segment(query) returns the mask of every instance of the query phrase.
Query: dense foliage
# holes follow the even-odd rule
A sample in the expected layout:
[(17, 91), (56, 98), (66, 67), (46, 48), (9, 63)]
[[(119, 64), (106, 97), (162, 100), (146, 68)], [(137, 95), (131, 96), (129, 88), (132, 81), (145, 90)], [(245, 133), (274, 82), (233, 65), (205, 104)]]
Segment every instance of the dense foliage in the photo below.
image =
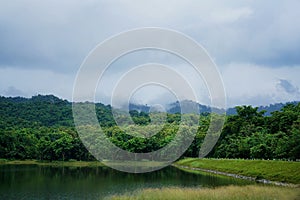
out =
[(296, 105), (292, 104), (288, 104), (281, 109), (282, 110), (273, 112), (271, 116), (264, 117), (263, 112), (264, 111), (258, 112), (257, 109), (250, 106), (236, 107), (237, 115), (229, 116), (224, 126), (220, 140), (215, 149), (211, 154), (213, 157), (232, 158), (247, 158), (276, 159), (291, 159), (295, 160), (300, 158), (300, 102)]
[[(39, 95), (28, 99), (19, 97), (15, 98), (0, 97), (0, 158), (9, 159), (67, 160), (71, 159), (82, 160), (94, 160), (82, 143), (75, 130), (72, 115), (72, 104), (66, 100), (62, 100), (52, 95)], [(264, 112), (250, 106), (244, 106), (236, 107), (237, 115), (228, 116), (219, 140), (209, 157), (228, 158), (293, 159), (300, 159), (300, 103), (297, 104), (288, 104), (279, 111), (275, 111), (269, 116), (265, 116)], [(96, 111), (100, 124), (106, 135), (116, 145), (131, 152), (149, 152), (160, 149), (172, 141), (176, 135), (182, 116), (178, 114), (162, 113), (150, 114), (133, 110), (129, 113), (131, 118), (125, 117), (120, 110), (113, 116), (111, 107), (99, 103), (95, 105)], [(195, 138), (191, 145), (183, 156), (197, 157), (210, 122), (210, 114), (206, 113), (200, 116)], [(151, 120), (165, 119), (166, 123), (160, 127), (150, 124)], [(183, 128), (185, 133), (191, 132), (195, 127), (184, 123)], [(194, 121), (198, 116), (191, 114), (184, 115)], [(143, 135), (151, 134), (149, 138), (139, 137)], [(152, 130), (157, 130), (156, 134), (152, 134)]]

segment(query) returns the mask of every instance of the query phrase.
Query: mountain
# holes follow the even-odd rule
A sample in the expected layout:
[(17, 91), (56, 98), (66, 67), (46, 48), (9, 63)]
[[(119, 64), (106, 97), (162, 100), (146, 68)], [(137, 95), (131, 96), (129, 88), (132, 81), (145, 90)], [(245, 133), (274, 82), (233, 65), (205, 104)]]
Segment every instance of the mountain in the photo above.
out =
[(142, 112), (149, 113), (151, 107), (146, 104), (146, 105), (137, 104), (131, 103), (129, 103), (129, 111), (134, 110), (138, 110), (136, 111)]
[[(63, 100), (53, 95), (38, 95), (30, 98), (18, 97), (4, 97), (0, 96), (0, 117), (2, 122), (0, 124), (9, 123), (29, 126), (34, 123), (46, 126), (58, 125), (73, 126), (72, 103), (66, 100)], [(181, 107), (184, 112), (195, 112), (195, 110), (200, 111), (197, 113), (206, 114), (212, 112), (223, 113), (225, 110), (213, 108), (213, 109), (208, 106), (197, 103), (189, 100), (186, 100), (181, 102), (175, 102), (168, 105), (166, 109), (169, 114), (181, 113)], [(111, 112), (111, 106), (100, 103), (96, 103), (96, 111), (99, 121), (108, 127), (114, 121)], [(265, 106), (259, 106), (258, 111), (266, 110), (265, 116), (269, 116), (272, 112), (281, 110), (287, 103), (278, 103)], [(135, 110), (139, 112), (149, 113), (151, 107), (148, 105), (142, 105), (130, 103), (129, 106), (129, 110)], [(227, 115), (236, 115), (236, 108), (230, 108), (226, 110)], [(299, 102), (294, 101), (295, 102), (288, 102), (295, 105)]]
[(198, 108), (198, 114), (201, 113), (209, 113), (213, 110), (211, 108), (205, 105), (200, 104), (192, 101), (190, 100), (185, 100), (181, 102), (177, 101), (173, 103), (169, 104), (168, 112), (173, 114), (176, 113), (180, 113), (181, 111), (181, 106), (187, 105), (185, 106), (191, 106), (195, 108), (196, 111)]
[[(196, 109), (197, 111), (197, 107), (199, 112), (198, 114), (202, 113), (203, 114), (207, 113), (211, 113), (212, 111), (216, 113), (224, 113), (224, 109), (213, 108), (213, 109), (209, 106), (197, 103), (190, 100), (185, 100), (180, 102), (178, 101), (174, 102), (167, 105), (167, 112), (173, 114), (177, 113), (181, 113), (181, 106), (190, 106)], [(258, 107), (258, 111), (266, 111), (264, 116), (270, 116), (272, 112), (276, 111), (280, 111), (284, 106), (288, 104), (292, 104), (295, 105), (299, 103), (300, 101), (294, 101), (292, 102), (271, 104), (267, 106), (260, 106)], [(129, 110), (136, 110), (140, 112), (144, 112), (148, 113), (151, 107), (149, 105), (145, 105), (137, 104), (130, 103), (129, 108)], [(226, 110), (226, 114), (229, 115), (233, 115), (237, 114), (235, 106), (234, 108), (229, 108)]]
[[(271, 104), (267, 106), (260, 106), (258, 107), (258, 111), (264, 111), (262, 110), (266, 111), (265, 114), (265, 116), (270, 116), (272, 112), (276, 111), (280, 111), (285, 105), (290, 104), (297, 105), (300, 101), (292, 101), (294, 102), (280, 103)], [(230, 108), (228, 109), (227, 110), (227, 115), (233, 115), (237, 114), (236, 109), (234, 108)]]
[[(45, 126), (49, 127), (52, 126), (64, 126), (73, 127), (72, 103), (66, 100), (63, 100), (53, 95), (38, 95), (30, 98), (18, 97), (4, 97), (0, 96), (0, 127), (5, 126), (8, 124), (14, 125), (20, 127)], [(98, 102), (95, 107), (96, 107), (96, 112), (99, 117), (99, 123), (108, 123), (104, 125), (109, 126), (113, 120), (110, 105), (106, 106)]]

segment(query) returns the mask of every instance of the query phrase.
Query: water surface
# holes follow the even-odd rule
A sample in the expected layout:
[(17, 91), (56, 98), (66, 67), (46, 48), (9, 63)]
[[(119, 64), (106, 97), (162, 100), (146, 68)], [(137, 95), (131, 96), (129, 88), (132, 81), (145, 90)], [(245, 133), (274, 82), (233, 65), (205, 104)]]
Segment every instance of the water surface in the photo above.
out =
[(64, 167), (50, 166), (28, 165), (0, 165), (0, 199), (6, 200), (13, 199), (98, 199), (102, 199), (106, 196), (128, 192), (144, 188), (150, 188), (171, 187), (175, 186), (180, 187), (212, 187), (228, 185), (235, 185), (254, 184), (251, 182), (237, 179), (204, 174), (194, 174), (186, 172), (171, 166), (165, 168), (158, 171), (141, 174), (133, 174), (117, 171), (107, 167)]

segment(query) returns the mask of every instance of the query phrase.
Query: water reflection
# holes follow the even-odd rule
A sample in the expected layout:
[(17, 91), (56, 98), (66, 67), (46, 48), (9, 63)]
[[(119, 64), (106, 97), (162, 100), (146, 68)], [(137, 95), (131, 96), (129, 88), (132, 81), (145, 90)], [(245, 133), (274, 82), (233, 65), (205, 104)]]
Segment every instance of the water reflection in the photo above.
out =
[(155, 172), (140, 174), (131, 174), (117, 171), (107, 167), (65, 167), (29, 165), (0, 165), (0, 199), (100, 199), (108, 195), (114, 194), (118, 194), (143, 188), (156, 187), (176, 186), (181, 187), (213, 187), (233, 184), (237, 185), (248, 184), (254, 183), (246, 181), (230, 178), (223, 178), (212, 175), (204, 175), (188, 173), (171, 166)]

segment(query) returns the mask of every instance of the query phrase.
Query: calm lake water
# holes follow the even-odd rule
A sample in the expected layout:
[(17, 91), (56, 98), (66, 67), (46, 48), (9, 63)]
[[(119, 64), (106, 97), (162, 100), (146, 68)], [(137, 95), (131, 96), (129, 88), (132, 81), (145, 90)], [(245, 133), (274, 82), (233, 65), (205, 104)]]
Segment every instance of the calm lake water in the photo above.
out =
[(140, 174), (133, 174), (121, 172), (105, 167), (60, 167), (48, 166), (26, 165), (0, 165), (0, 199), (66, 199), (102, 199), (107, 196), (115, 194), (120, 194), (133, 191), (144, 188), (157, 188), (169, 186), (188, 187), (213, 187), (233, 184), (237, 185), (252, 184), (252, 182), (230, 178), (225, 178), (217, 176), (202, 174), (204, 175), (188, 173), (171, 166), (165, 168), (155, 172)]

